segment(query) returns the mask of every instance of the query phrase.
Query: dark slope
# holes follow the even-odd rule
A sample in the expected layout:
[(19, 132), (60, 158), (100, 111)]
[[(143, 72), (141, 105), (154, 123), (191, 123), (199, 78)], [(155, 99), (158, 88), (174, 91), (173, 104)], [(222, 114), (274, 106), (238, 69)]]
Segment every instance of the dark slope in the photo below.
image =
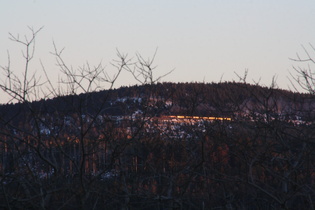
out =
[(14, 116), (20, 113), (26, 113), (32, 110), (42, 114), (59, 114), (66, 115), (76, 113), (82, 113), (116, 115), (127, 115), (145, 107), (151, 106), (151, 110), (149, 114), (156, 115), (164, 114), (168, 115), (179, 114), (187, 115), (220, 116), (231, 116), (240, 113), (256, 111), (257, 112), (268, 111), (276, 113), (297, 113), (302, 116), (304, 112), (310, 117), (310, 110), (314, 110), (314, 97), (308, 94), (294, 93), (286, 90), (276, 89), (249, 84), (229, 82), (223, 83), (160, 83), (152, 85), (137, 85), (129, 87), (122, 87), (117, 89), (107, 90), (85, 94), (66, 96), (62, 96), (51, 99), (33, 102), (27, 105), (21, 104), (1, 105), (0, 110), (1, 116), (6, 118)]

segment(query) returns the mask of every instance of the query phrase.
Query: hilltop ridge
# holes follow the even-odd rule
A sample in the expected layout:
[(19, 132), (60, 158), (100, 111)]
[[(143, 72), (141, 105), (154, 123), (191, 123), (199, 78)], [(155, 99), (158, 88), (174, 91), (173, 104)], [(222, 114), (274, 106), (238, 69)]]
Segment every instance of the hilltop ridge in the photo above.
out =
[[(312, 95), (308, 94), (296, 93), (286, 90), (272, 88), (249, 84), (232, 82), (216, 83), (176, 83), (164, 82), (164, 83), (137, 85), (108, 90), (77, 95), (60, 96), (55, 98), (33, 102), (31, 104), (35, 111), (48, 114), (57, 113), (65, 115), (79, 112), (87, 114), (94, 114), (97, 112), (108, 115), (129, 115), (139, 110), (146, 109), (146, 114), (154, 116), (165, 115), (180, 115), (199, 116), (228, 117), (253, 112), (263, 112), (267, 110), (275, 114), (283, 114), (288, 115), (297, 114), (304, 118), (310, 116), (310, 112), (314, 107), (314, 99)], [(0, 111), (3, 117), (15, 115), (17, 113), (29, 110), (22, 104), (8, 104), (0, 106)]]

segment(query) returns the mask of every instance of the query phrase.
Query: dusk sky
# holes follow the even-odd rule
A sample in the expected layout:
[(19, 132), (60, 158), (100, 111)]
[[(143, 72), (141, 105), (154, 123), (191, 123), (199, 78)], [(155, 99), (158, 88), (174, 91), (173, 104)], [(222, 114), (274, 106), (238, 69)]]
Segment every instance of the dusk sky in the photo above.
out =
[[(57, 81), (59, 71), (50, 52), (53, 51), (53, 40), (60, 49), (64, 47), (64, 58), (66, 62), (76, 68), (88, 62), (92, 65), (96, 65), (101, 61), (108, 71), (112, 68), (110, 62), (116, 58), (116, 49), (133, 57), (137, 52), (146, 58), (151, 57), (158, 47), (155, 63), (158, 67), (155, 74), (159, 76), (175, 68), (174, 72), (166, 77), (161, 81), (184, 82), (218, 82), (222, 77), (223, 81), (239, 80), (234, 73), (243, 74), (245, 69), (248, 69), (248, 82), (258, 81), (261, 77), (261, 84), (270, 85), (273, 76), (276, 76), (279, 88), (288, 88), (290, 85), (288, 77), (292, 71), (292, 65), (299, 65), (288, 58), (296, 58), (296, 52), (304, 57), (302, 45), (310, 50), (309, 43), (315, 44), (315, 0), (256, 0), (227, 0), (223, 1), (215, 0), (161, 0), (157, 1), (147, 0), (95, 0), (91, 1), (73, 0), (60, 1), (44, 0), (0, 0), (0, 6), (1, 27), (0, 32), (0, 65), (4, 67), (7, 63), (7, 49), (10, 53), (12, 70), (18, 74), (22, 74), (21, 46), (9, 40), (8, 33), (24, 35), (30, 34), (27, 25), (37, 29), (44, 25), (43, 30), (38, 34), (36, 45), (36, 53), (31, 68), (40, 72), (39, 59), (44, 64), (52, 80)], [(123, 74), (116, 85), (131, 85), (137, 83), (127, 74)]]

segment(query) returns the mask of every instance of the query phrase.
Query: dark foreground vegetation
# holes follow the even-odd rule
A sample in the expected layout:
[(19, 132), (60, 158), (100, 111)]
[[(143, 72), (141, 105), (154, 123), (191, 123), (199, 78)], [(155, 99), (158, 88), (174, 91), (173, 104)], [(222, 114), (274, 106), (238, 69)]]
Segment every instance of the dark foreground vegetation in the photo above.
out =
[[(159, 83), (155, 85), (145, 85), (100, 92), (83, 95), (62, 97), (26, 104), (4, 105), (0, 107), (1, 119), (1, 149), (0, 172), (1, 183), (0, 200), (3, 208), (56, 209), (94, 208), (99, 209), (207, 209), (210, 207), (221, 209), (304, 209), (313, 207), (315, 172), (313, 108), (315, 101), (312, 95), (296, 93), (240, 83), (226, 83), (214, 84), (192, 83), (181, 84), (167, 83)], [(230, 117), (231, 121), (192, 119), (181, 120), (168, 118), (169, 115), (205, 116)]]
[[(19, 79), (10, 69), (9, 65), (2, 69), (5, 76), (0, 85), (2, 91), (10, 97), (7, 104), (0, 105), (0, 209), (7, 209), (211, 209), (315, 209), (315, 156), (314, 95), (297, 93), (273, 88), (234, 82), (213, 84), (199, 83), (159, 83), (160, 76), (154, 80), (152, 63), (154, 59), (146, 61), (140, 55), (136, 55), (137, 60), (131, 62), (125, 55), (118, 53), (118, 60), (113, 66), (118, 72), (113, 76), (103, 75), (104, 69), (99, 65), (93, 68), (86, 66), (75, 71), (67, 66), (56, 47), (54, 54), (57, 64), (65, 78), (61, 83), (66, 86), (55, 88), (47, 77), (46, 83), (39, 83), (35, 75), (29, 76), (29, 64), (32, 59), (32, 45), (38, 31), (31, 30), (32, 38), (24, 41), (12, 36), (12, 40), (26, 47), (24, 77)], [(122, 70), (128, 72), (142, 85), (115, 89), (111, 88)], [(37, 96), (38, 90), (46, 90), (40, 101)], [(99, 90), (107, 85), (107, 91)], [(45, 89), (42, 84), (48, 85)]]

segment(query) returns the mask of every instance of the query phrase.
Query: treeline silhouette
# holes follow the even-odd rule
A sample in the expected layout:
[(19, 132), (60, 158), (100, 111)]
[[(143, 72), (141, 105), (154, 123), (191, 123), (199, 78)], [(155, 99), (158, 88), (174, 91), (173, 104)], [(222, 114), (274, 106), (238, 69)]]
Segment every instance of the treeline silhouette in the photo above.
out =
[[(0, 184), (0, 208), (17, 209), (167, 209), (313, 209), (315, 200), (315, 159), (314, 96), (309, 94), (294, 93), (290, 91), (241, 83), (228, 82), (224, 83), (161, 83), (127, 87), (78, 95), (65, 96), (29, 103), (0, 105)], [(210, 116), (231, 117), (233, 121), (181, 120), (165, 120), (164, 115)]]
[[(78, 95), (60, 96), (55, 98), (32, 102), (32, 107), (42, 113), (51, 114), (55, 113), (72, 114), (78, 111), (78, 107), (83, 109), (79, 111), (93, 114), (102, 106), (102, 113), (109, 115), (128, 115), (138, 109), (142, 109), (150, 101), (159, 103), (168, 102), (169, 106), (162, 111), (159, 104), (159, 114), (153, 109), (151, 113), (153, 115), (165, 114), (166, 115), (181, 115), (216, 116), (233, 116), (237, 111), (242, 112), (254, 108), (258, 109), (259, 104), (264, 100), (268, 99), (268, 103), (277, 103), (277, 107), (273, 107), (273, 112), (290, 113), (297, 113), (304, 118), (313, 117), (313, 112), (310, 116), (313, 108), (314, 98), (311, 94), (291, 92), (291, 91), (243, 83), (232, 82), (212, 83), (175, 83), (165, 82), (163, 83), (138, 85), (109, 90)], [(29, 111), (26, 104), (19, 103), (15, 104), (4, 104), (0, 105), (0, 112), (13, 117), (17, 112), (26, 113)]]

